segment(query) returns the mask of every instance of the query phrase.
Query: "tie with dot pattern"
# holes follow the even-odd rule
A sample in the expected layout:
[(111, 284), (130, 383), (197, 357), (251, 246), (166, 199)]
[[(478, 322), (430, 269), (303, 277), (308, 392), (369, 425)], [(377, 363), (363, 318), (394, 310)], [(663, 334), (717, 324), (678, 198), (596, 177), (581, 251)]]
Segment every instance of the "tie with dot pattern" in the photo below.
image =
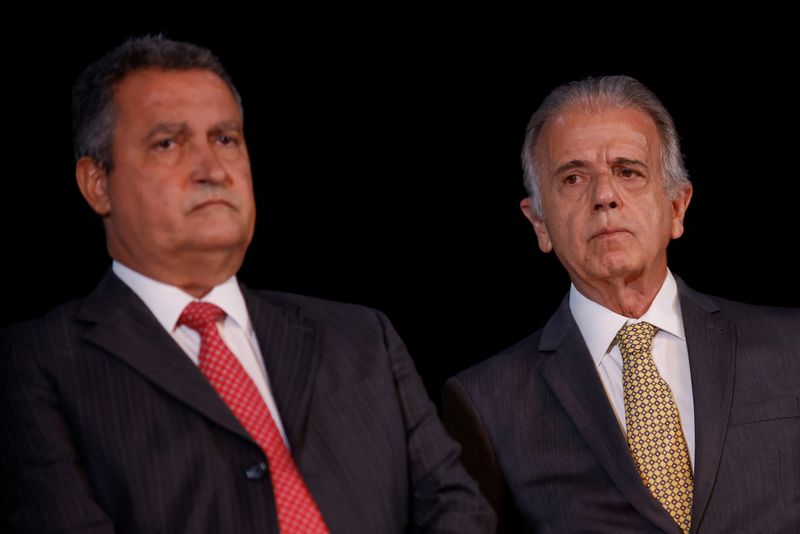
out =
[(242, 425), (267, 456), (280, 529), (281, 533), (327, 533), (328, 529), (286, 446), (264, 401), (256, 387), (236, 357), (222, 340), (217, 329), (217, 321), (225, 317), (225, 312), (214, 304), (203, 302), (192, 302), (186, 306), (177, 323), (198, 331), (200, 335), (199, 368)]
[(645, 485), (671, 516), (683, 531), (688, 533), (691, 525), (691, 512), (693, 493), (693, 479), (688, 450), (680, 422), (679, 412), (668, 384), (659, 374), (651, 350), (657, 327), (645, 322), (640, 322), (621, 327), (616, 337), (623, 359), (623, 390), (628, 443), (635, 463)]

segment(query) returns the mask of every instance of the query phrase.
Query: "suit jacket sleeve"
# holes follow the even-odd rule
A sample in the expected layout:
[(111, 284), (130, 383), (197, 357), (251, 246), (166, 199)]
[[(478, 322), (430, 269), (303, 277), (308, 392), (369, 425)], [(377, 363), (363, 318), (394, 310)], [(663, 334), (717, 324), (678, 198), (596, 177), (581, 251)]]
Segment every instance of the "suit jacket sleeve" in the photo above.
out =
[(449, 434), (463, 446), (461, 459), (468, 472), (478, 483), (481, 492), (487, 499), (497, 514), (497, 532), (502, 533), (520, 531), (515, 515), (514, 508), (510, 501), (510, 494), (501, 474), (494, 446), (486, 430), (481, 416), (475, 408), (469, 394), (459, 379), (455, 377), (446, 382), (443, 394), (443, 417), (445, 426)]
[(67, 532), (100, 534), (113, 532), (113, 527), (104, 512), (95, 500), (81, 464), (80, 453), (74, 446), (67, 418), (60, 408), (59, 398), (48, 371), (41, 365), (36, 356), (45, 344), (53, 345), (46, 350), (54, 350), (59, 340), (37, 335), (35, 329), (22, 326), (0, 333), (0, 414), (0, 485), (2, 492), (0, 503), (0, 530), (15, 532)]
[(392, 369), (405, 422), (408, 448), (411, 509), (411, 517), (414, 532), (458, 533), (479, 532), (493, 532), (495, 523), (494, 515), (472, 480), (465, 471), (459, 459), (460, 449), (447, 434), (402, 342), (385, 317), (379, 314), (384, 329), (386, 345), (390, 354)]

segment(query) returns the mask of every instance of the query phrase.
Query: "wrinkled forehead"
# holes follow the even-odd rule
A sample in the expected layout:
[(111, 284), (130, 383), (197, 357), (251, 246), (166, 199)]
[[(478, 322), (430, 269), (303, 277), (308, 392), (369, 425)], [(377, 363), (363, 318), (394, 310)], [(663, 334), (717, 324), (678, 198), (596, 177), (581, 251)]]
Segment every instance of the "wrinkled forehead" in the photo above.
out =
[(212, 71), (200, 69), (177, 70), (142, 69), (131, 73), (120, 81), (114, 93), (115, 106), (113, 121), (113, 147), (124, 136), (146, 137), (145, 133), (158, 127), (171, 126), (173, 130), (181, 125), (183, 130), (197, 133), (215, 130), (237, 130), (243, 133), (243, 122), (240, 108), (234, 95), (224, 80)]
[(585, 111), (581, 109), (569, 108), (555, 113), (544, 122), (535, 148), (537, 161), (551, 169), (567, 160), (582, 161), (599, 157), (604, 154), (608, 157), (613, 156), (650, 160), (654, 162), (659, 158), (661, 151), (661, 138), (654, 120), (646, 113), (634, 108), (626, 107), (609, 107), (598, 110)]
[(112, 85), (113, 97), (117, 104), (122, 99), (133, 99), (139, 101), (151, 100), (153, 96), (175, 94), (188, 94), (213, 91), (216, 97), (231, 101), (235, 106), (241, 110), (238, 94), (225, 80), (212, 70), (200, 68), (182, 69), (165, 69), (158, 67), (141, 67), (127, 73)]

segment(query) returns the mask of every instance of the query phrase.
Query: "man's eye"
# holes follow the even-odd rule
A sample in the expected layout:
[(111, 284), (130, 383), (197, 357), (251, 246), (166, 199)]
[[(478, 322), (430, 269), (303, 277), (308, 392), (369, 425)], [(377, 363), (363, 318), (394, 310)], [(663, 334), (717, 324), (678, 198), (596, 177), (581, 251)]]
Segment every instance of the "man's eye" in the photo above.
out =
[(237, 141), (233, 136), (225, 135), (219, 135), (217, 138), (218, 142), (223, 145), (232, 145), (237, 143)]
[(579, 179), (580, 178), (576, 175), (572, 174), (573, 175), (569, 175), (564, 178), (564, 183), (571, 185), (573, 185), (577, 183)]
[(168, 139), (163, 139), (156, 142), (154, 146), (156, 149), (165, 150), (170, 148), (175, 145), (174, 144), (174, 140), (170, 138), (166, 138)]
[(623, 168), (619, 171), (619, 175), (626, 178), (630, 178), (640, 176), (640, 174), (637, 170)]

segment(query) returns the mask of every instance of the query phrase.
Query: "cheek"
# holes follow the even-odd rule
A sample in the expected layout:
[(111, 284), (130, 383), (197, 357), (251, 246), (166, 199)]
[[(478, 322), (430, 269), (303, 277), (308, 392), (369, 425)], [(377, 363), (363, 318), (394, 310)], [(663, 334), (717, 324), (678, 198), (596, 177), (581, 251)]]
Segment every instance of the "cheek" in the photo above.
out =
[(228, 174), (232, 177), (234, 186), (240, 191), (252, 191), (252, 178), (251, 169), (248, 160), (238, 160), (230, 163), (227, 169)]
[(567, 257), (584, 257), (587, 253), (587, 243), (588, 239), (584, 234), (586, 231), (585, 225), (571, 217), (566, 217), (557, 223), (550, 233), (553, 246), (560, 255)]
[(130, 192), (128, 207), (128, 216), (137, 222), (142, 231), (150, 233), (170, 232), (176, 225), (176, 221), (184, 207), (180, 203), (181, 196), (179, 191), (171, 191), (167, 188), (154, 185), (152, 188), (134, 190)]
[(251, 212), (255, 212), (255, 201), (253, 188), (251, 182), (248, 180), (240, 184), (239, 189), (238, 195), (243, 207)]
[(643, 234), (647, 239), (646, 247), (654, 247), (663, 248), (668, 241), (670, 240), (673, 228), (673, 220), (671, 204), (662, 202), (652, 202), (649, 209), (645, 209), (640, 218), (643, 223)]
[(254, 194), (252, 180), (248, 177), (242, 180), (240, 187), (242, 194), (246, 196), (252, 202)]
[(673, 226), (674, 218), (674, 211), (671, 202), (665, 201), (660, 207), (660, 216), (661, 226), (667, 233), (671, 232)]

